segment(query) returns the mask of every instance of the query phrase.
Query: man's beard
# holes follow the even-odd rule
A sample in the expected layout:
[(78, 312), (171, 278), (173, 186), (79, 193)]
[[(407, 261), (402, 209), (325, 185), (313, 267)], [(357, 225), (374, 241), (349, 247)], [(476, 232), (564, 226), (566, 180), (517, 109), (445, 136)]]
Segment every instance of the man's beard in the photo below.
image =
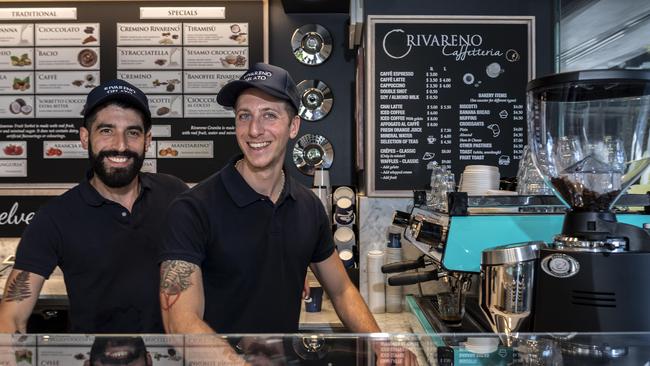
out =
[[(141, 170), (144, 160), (144, 153), (140, 155), (134, 151), (128, 150), (122, 152), (115, 150), (107, 150), (99, 152), (96, 156), (92, 151), (92, 147), (89, 143), (88, 149), (91, 166), (94, 173), (106, 186), (113, 188), (120, 188), (125, 186), (132, 182)], [(127, 167), (121, 168), (115, 168), (107, 169), (103, 163), (105, 159), (110, 156), (120, 156), (133, 159), (133, 163)]]

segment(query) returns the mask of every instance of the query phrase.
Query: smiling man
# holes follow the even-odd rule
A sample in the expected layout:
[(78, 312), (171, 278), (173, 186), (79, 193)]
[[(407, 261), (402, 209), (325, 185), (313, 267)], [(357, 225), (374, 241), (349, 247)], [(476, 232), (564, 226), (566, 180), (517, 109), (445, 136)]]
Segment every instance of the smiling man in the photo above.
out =
[(309, 265), (331, 298), (339, 317), (352, 332), (378, 332), (379, 328), (360, 295), (349, 279), (334, 248), (329, 220), (319, 199), (309, 190), (293, 179), (283, 167), (288, 140), (297, 137), (301, 119), (296, 112), (300, 104), (296, 85), (286, 70), (258, 62), (239, 79), (229, 83), (218, 94), (217, 101), (225, 106), (234, 108), (236, 138), (243, 155), (236, 156), (221, 170), (175, 200), (166, 226), (167, 232), (161, 254), (161, 302), (166, 330), (173, 333), (297, 333), (304, 279)]
[(112, 80), (93, 89), (87, 97), (83, 126), (79, 129), (81, 144), (88, 151), (91, 168), (87, 173), (87, 179), (60, 196), (53, 199), (39, 211), (25, 231), (17, 248), (15, 265), (7, 279), (0, 309), (0, 333), (25, 332), (28, 319), (36, 303), (44, 281), (58, 265), (62, 270), (69, 300), (70, 331), (77, 333), (155, 333), (163, 331), (157, 288), (159, 277), (156, 248), (161, 239), (160, 230), (165, 212), (172, 199), (187, 188), (183, 182), (169, 175), (140, 173), (145, 154), (151, 142), (151, 116), (146, 96), (139, 89), (121, 80)]

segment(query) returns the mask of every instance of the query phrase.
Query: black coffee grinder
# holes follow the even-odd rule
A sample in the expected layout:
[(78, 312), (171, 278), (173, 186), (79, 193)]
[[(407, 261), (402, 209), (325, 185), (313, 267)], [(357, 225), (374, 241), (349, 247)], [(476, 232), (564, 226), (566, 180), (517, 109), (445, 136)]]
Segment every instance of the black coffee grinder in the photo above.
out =
[(650, 162), (650, 71), (632, 70), (591, 70), (552, 75), (531, 81), (528, 85), (528, 107), (529, 141), (535, 165), (554, 192), (570, 208), (565, 217), (562, 230), (548, 246), (540, 249), (536, 275), (532, 328), (533, 332), (621, 332), (650, 331), (650, 230), (650, 215), (639, 214), (634, 226), (617, 222), (614, 206), (618, 198), (643, 174)]

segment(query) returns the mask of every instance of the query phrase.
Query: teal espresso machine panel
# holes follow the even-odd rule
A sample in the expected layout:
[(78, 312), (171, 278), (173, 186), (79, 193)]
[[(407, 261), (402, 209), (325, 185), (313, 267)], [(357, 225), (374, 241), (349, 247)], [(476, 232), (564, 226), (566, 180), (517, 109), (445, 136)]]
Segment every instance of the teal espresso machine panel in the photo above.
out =
[[(504, 214), (486, 215), (450, 216), (447, 237), (442, 258), (443, 267), (450, 271), (469, 272), (480, 272), (482, 250), (508, 244), (531, 241), (542, 241), (549, 243), (553, 241), (553, 237), (562, 231), (564, 214), (514, 214), (510, 215)], [(650, 223), (650, 215), (642, 214), (624, 214), (618, 213), (617, 220), (624, 223), (642, 227), (644, 223)]]

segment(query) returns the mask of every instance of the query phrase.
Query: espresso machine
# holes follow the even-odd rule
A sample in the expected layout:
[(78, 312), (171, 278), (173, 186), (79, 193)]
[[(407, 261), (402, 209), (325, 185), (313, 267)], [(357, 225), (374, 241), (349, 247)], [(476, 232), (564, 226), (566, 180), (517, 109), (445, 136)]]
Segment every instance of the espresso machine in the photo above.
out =
[[(526, 332), (553, 334), (565, 358), (588, 355), (600, 360), (636, 353), (640, 360), (648, 360), (650, 338), (641, 336), (636, 346), (628, 347), (633, 336), (627, 333), (621, 338), (603, 340), (603, 336), (575, 336), (575, 332), (650, 332), (650, 231), (650, 194), (627, 194), (628, 188), (643, 174), (650, 162), (650, 72), (627, 70), (591, 70), (549, 76), (531, 81), (528, 86), (528, 108), (529, 142), (535, 166), (547, 184), (553, 188), (553, 196), (469, 196), (460, 192), (448, 193), (448, 211), (435, 212), (416, 196), (413, 212), (395, 214), (394, 223), (405, 227), (404, 237), (424, 254), (420, 261), (412, 261), (411, 268), (433, 263), (435, 269), (405, 276), (410, 281), (425, 281), (443, 278), (468, 278), (480, 284), (477, 296), (470, 291), (464, 297), (466, 308), (463, 323), (475, 323), (484, 331), (502, 334), (502, 344), (508, 346), (524, 344), (533, 348), (543, 343), (539, 338), (522, 336)], [(434, 308), (432, 323), (439, 320), (439, 309), (416, 297), (420, 309)], [(446, 330), (454, 332), (473, 331), (453, 325)], [(566, 207), (566, 214), (557, 209)]]

